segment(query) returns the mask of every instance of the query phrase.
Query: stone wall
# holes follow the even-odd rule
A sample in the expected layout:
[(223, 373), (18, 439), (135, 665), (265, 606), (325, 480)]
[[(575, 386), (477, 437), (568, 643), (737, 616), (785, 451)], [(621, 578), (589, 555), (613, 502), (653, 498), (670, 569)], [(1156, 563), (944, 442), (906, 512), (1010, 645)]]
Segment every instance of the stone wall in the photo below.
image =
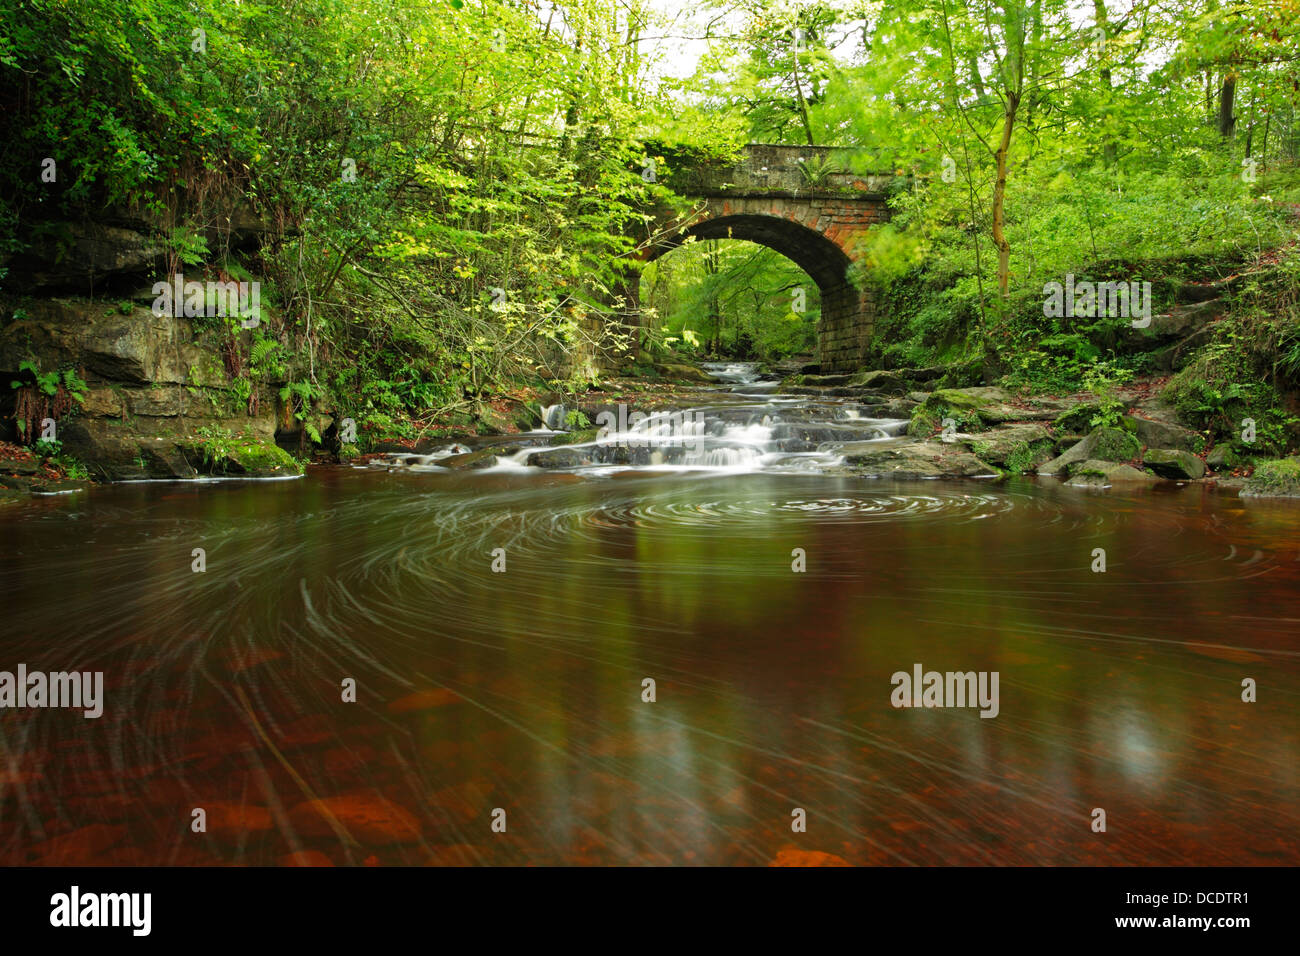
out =
[[(153, 283), (176, 268), (158, 235), (160, 227), (117, 210), (103, 213), (103, 221), (51, 223), (24, 253), (4, 259), (4, 295), (0, 302), (0, 381), (21, 380), (20, 363), (33, 360), (43, 373), (72, 368), (86, 383), (84, 400), (55, 421), (55, 437), (64, 451), (86, 464), (92, 476), (113, 479), (187, 477), (210, 471), (238, 473), (281, 473), (290, 461), (275, 445), (297, 451), (303, 446), (304, 428), (279, 397), (280, 382), (263, 381), (253, 386), (253, 400), (236, 396), (223, 356), (230, 343), (216, 325), (181, 316), (154, 315)], [(239, 205), (220, 218), (225, 225), (206, 236), (213, 247), (229, 251), (256, 248), (267, 228)], [(0, 440), (20, 440), (15, 420), (16, 391), (0, 387)], [(204, 429), (211, 429), (238, 457), (211, 461), (212, 443), (204, 443)], [(319, 402), (311, 414), (311, 425), (324, 435), (333, 421), (332, 411)], [(244, 354), (254, 333), (236, 330)], [(186, 278), (204, 280), (197, 272)]]
[[(26, 299), (17, 316), (0, 328), (0, 368), (6, 376), (16, 375), (20, 362), (33, 358), (43, 371), (71, 367), (88, 383), (83, 403), (57, 422), (55, 436), (65, 450), (87, 465), (94, 476), (110, 479), (195, 476), (207, 467), (198, 439), (200, 429), (210, 427), (272, 444), (278, 429), (278, 397), (273, 388), (262, 386), (255, 414), (233, 406), (219, 351), (197, 333), (190, 318), (155, 315), (147, 306), (133, 300), (111, 301), (62, 297)], [(16, 441), (12, 389), (0, 390), (0, 438)]]

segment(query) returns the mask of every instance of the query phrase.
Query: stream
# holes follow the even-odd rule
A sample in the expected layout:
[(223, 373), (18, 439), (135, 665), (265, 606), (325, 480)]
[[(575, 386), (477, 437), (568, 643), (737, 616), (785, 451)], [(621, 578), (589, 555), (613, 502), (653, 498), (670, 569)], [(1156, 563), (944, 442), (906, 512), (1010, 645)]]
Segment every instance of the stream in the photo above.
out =
[[(455, 471), (438, 462), (481, 449), (458, 446), (309, 471), (303, 480), (124, 483), (0, 509), (1, 670), (103, 672), (102, 717), (69, 708), (0, 708), (0, 864), (763, 864), (823, 853), (854, 864), (1297, 864), (1300, 659), (1300, 510), (1293, 502), (1239, 499), (1202, 485), (1143, 485), (1097, 492), (1046, 479), (897, 481), (855, 477), (840, 467), (839, 442), (893, 441), (907, 421), (859, 399), (782, 394), (750, 364), (710, 366), (719, 384), (693, 408), (619, 420), (594, 439), (548, 447), (551, 430), (499, 441), (483, 467)], [(895, 675), (926, 671), (998, 674), (996, 716), (972, 706), (895, 706)], [(1255, 681), (1257, 701), (1243, 702), (1243, 680)], [(806, 813), (806, 833), (791, 830), (796, 809)], [(1094, 832), (1095, 809), (1105, 809), (1107, 832)]]

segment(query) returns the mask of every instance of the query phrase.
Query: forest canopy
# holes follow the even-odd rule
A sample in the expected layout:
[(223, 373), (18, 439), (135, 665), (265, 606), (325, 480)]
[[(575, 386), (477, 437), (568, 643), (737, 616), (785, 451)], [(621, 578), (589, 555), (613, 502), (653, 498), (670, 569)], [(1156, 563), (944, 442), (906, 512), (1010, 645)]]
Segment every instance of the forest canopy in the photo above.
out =
[[(1040, 380), (1064, 360), (1063, 387), (1109, 361), (1105, 321), (1084, 327), (1045, 320), (1038, 307), (1043, 283), (1072, 273), (1127, 281), (1235, 266), (1293, 239), (1300, 149), (1300, 7), (1295, 0), (1122, 0), (1003, 2), (984, 0), (713, 0), (688, 8), (641, 0), (549, 2), (482, 0), (297, 0), (0, 0), (0, 130), (5, 138), (0, 253), (15, 256), (74, 217), (146, 221), (179, 269), (261, 279), (272, 320), (236, 345), (248, 373), (291, 382), (304, 403), (335, 392), (363, 396), (371, 420), (384, 427), (518, 379), (590, 381), (601, 375), (599, 355), (672, 352), (776, 358), (809, 352), (816, 339), (817, 288), (770, 249), (691, 242), (653, 265), (641, 281), (642, 328), (616, 322), (638, 277), (649, 203), (686, 205), (665, 186), (675, 155), (726, 157), (746, 142), (844, 147), (853, 168), (907, 177), (889, 224), (874, 231), (854, 277), (890, 303), (873, 349), (882, 363), (980, 362), (1013, 380)], [(239, 226), (255, 221), (265, 240), (246, 255)], [(1276, 332), (1300, 369), (1300, 334), (1288, 327)]]

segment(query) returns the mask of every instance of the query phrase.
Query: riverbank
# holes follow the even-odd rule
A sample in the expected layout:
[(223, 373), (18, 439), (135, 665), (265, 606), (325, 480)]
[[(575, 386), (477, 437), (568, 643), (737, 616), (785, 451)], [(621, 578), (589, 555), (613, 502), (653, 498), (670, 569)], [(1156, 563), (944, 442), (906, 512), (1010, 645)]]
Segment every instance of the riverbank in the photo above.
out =
[(1024, 395), (999, 387), (931, 388), (942, 370), (924, 369), (827, 376), (799, 374), (780, 380), (751, 363), (733, 363), (713, 387), (659, 385), (644, 391), (635, 380), (575, 398), (559, 410), (570, 422), (557, 431), (518, 430), (512, 434), (381, 444), (361, 462), (371, 467), (449, 471), (515, 468), (606, 474), (620, 466), (733, 470), (815, 470), (824, 474), (903, 480), (941, 478), (995, 480), (1022, 475), (1098, 491), (1131, 484), (1204, 483), (1234, 494), (1288, 497), (1300, 494), (1288, 460), (1256, 464), (1177, 420), (1177, 412), (1162, 397), (1168, 378), (1139, 380), (1100, 401), (1094, 393)]
[[(1300, 468), (1294, 460), (1252, 462), (1177, 420), (1177, 411), (1161, 398), (1168, 378), (1139, 380), (1101, 401), (1093, 393), (1024, 395), (999, 387), (934, 388), (940, 369), (875, 371), (850, 375), (793, 374), (781, 379), (752, 362), (693, 369), (692, 382), (612, 377), (602, 388), (575, 395), (523, 391), (495, 400), (473, 429), (439, 426), (416, 438), (375, 439), (363, 453), (355, 445), (341, 444), (337, 453), (319, 451), (307, 463), (454, 471), (509, 467), (578, 472), (608, 466), (668, 466), (749, 470), (779, 469), (780, 461), (763, 461), (763, 454), (817, 455), (821, 473), (885, 479), (953, 478), (991, 480), (1024, 474), (1097, 490), (1136, 483), (1201, 482), (1232, 493), (1276, 497), (1300, 497)], [(239, 441), (207, 431), (187, 446), (195, 476), (278, 477), (301, 473), (305, 465), (274, 445), (249, 438)], [(79, 492), (91, 487), (89, 469), (68, 456), (0, 444), (0, 497)], [(691, 458), (687, 434), (672, 435), (672, 423), (699, 419), (693, 441), (710, 440), (709, 454)], [(824, 423), (807, 414), (790, 415), (791, 407), (824, 407)], [(710, 416), (725, 423), (708, 435)]]
[[(602, 389), (574, 395), (523, 392), (497, 399), (472, 430), (444, 424), (417, 437), (374, 440), (363, 454), (354, 444), (311, 458), (318, 464), (353, 462), (360, 466), (444, 471), (483, 470), (509, 465), (548, 471), (581, 471), (610, 466), (668, 466), (760, 470), (778, 463), (762, 461), (762, 453), (821, 454), (819, 472), (875, 479), (999, 479), (1026, 474), (1099, 491), (1128, 484), (1205, 483), (1227, 492), (1262, 497), (1300, 497), (1300, 469), (1294, 459), (1254, 463), (1178, 421), (1177, 411), (1161, 398), (1168, 377), (1137, 381), (1100, 403), (1094, 394), (1020, 394), (990, 386), (925, 389), (940, 378), (941, 369), (899, 369), (844, 375), (791, 375), (781, 380), (755, 363), (731, 363), (695, 371), (692, 382), (630, 377), (609, 379)], [(0, 444), (0, 497), (81, 492), (92, 485), (87, 467), (67, 456)], [(303, 464), (275, 446), (247, 438), (242, 443), (207, 432), (189, 446), (195, 476), (280, 477), (302, 472)], [(711, 441), (710, 455), (690, 459), (687, 434), (664, 434), (664, 424), (696, 417)], [(787, 414), (797, 423), (780, 431), (781, 419), (794, 403), (831, 408), (826, 424)], [(706, 423), (723, 401), (728, 423), (745, 437), (719, 429), (708, 436)], [(866, 432), (853, 432), (852, 423), (867, 423)], [(769, 429), (755, 438), (753, 427)]]

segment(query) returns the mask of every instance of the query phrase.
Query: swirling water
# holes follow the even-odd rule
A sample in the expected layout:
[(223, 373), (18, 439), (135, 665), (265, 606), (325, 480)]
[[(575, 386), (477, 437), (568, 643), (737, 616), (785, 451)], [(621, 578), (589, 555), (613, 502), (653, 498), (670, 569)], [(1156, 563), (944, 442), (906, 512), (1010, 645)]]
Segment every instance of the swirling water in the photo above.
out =
[[(1300, 506), (1241, 500), (1200, 487), (1091, 492), (1047, 482), (886, 482), (787, 467), (789, 454), (830, 462), (834, 453), (773, 451), (769, 433), (742, 467), (593, 465), (565, 470), (314, 469), (300, 482), (119, 485), (2, 511), (0, 669), (103, 670), (107, 690), (101, 719), (66, 710), (0, 710), (0, 861), (11, 863), (213, 863), (764, 864), (795, 847), (862, 864), (1296, 863), (1300, 591)], [(1001, 710), (893, 708), (891, 674), (913, 667), (1000, 673)], [(334, 808), (334, 822), (321, 827), (313, 799)], [(791, 832), (793, 809), (807, 811), (807, 833)], [(1258, 702), (1241, 701), (1244, 678), (1258, 682)], [(1091, 831), (1093, 809), (1107, 811), (1107, 833)], [(206, 809), (207, 832), (192, 830), (193, 809)], [(206, 571), (192, 571), (193, 548), (205, 549)], [(1093, 572), (1095, 548), (1106, 550), (1106, 572)], [(343, 701), (344, 680), (356, 681), (356, 702)], [(505, 810), (506, 832), (491, 829), (496, 809)], [(643, 700), (644, 679), (655, 680), (655, 701)]]

